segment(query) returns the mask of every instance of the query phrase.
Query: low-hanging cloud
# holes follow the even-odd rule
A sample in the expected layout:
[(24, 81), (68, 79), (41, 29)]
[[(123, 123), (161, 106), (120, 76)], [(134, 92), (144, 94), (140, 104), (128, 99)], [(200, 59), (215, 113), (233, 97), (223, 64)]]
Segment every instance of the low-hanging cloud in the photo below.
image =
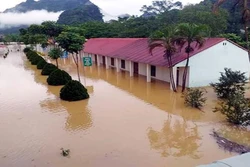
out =
[(16, 27), (22, 25), (40, 24), (44, 21), (57, 21), (59, 17), (59, 15), (64, 11), (58, 12), (49, 12), (45, 10), (35, 10), (24, 13), (0, 13), (0, 29), (8, 28), (12, 27)]

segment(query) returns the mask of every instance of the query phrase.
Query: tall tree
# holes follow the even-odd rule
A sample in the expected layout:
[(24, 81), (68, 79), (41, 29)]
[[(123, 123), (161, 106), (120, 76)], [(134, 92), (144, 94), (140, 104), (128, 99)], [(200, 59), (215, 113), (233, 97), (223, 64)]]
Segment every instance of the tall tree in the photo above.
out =
[(151, 55), (153, 51), (153, 50), (158, 47), (161, 47), (165, 49), (163, 57), (167, 60), (167, 61), (170, 71), (170, 80), (171, 86), (174, 92), (177, 92), (177, 90), (175, 82), (173, 73), (173, 69), (172, 56), (176, 53), (177, 49), (175, 44), (176, 42), (176, 35), (175, 37), (176, 29), (173, 27), (168, 27), (161, 31), (157, 31), (150, 37), (149, 46)]
[[(198, 48), (202, 47), (205, 41), (204, 36), (205, 36), (209, 34), (209, 28), (205, 25), (199, 25), (188, 23), (183, 23), (178, 26), (177, 31), (178, 36), (177, 38), (177, 42), (180, 47), (184, 47), (185, 45), (185, 51), (187, 54), (186, 60), (186, 64), (184, 70), (182, 82), (182, 92), (184, 92), (186, 87), (186, 80), (188, 72), (188, 68), (189, 64), (190, 53), (194, 51), (194, 47), (198, 47)], [(197, 44), (194, 46), (190, 45), (195, 42)]]
[(77, 68), (78, 80), (80, 81), (79, 64), (79, 51), (82, 50), (83, 45), (85, 41), (85, 37), (79, 35), (79, 34), (72, 32), (62, 32), (56, 39), (60, 46), (66, 51), (72, 54), (74, 62), (75, 62)]
[[(243, 23), (245, 33), (246, 45), (248, 51), (249, 63), (250, 61), (249, 41), (249, 36), (248, 27), (250, 23), (250, 13), (249, 2), (250, 4), (249, 0), (233, 0), (234, 3), (233, 8), (234, 10), (236, 7), (240, 7), (241, 9), (242, 14), (241, 19), (242, 25)], [(225, 2), (229, 0), (216, 0), (218, 1), (214, 4), (213, 9), (213, 10), (216, 14), (218, 11), (219, 6), (223, 4)]]

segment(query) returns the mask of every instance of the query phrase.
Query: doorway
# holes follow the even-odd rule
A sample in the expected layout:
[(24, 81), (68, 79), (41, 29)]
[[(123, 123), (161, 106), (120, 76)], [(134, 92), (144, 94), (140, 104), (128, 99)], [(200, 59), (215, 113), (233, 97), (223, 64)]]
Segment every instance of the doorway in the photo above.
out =
[(97, 64), (97, 55), (95, 53), (94, 57), (95, 55), (95, 64)]
[(139, 64), (136, 62), (135, 61), (133, 65), (134, 69), (134, 74), (139, 74)]
[(102, 56), (102, 60), (104, 67), (106, 65), (106, 61), (105, 56)]
[(176, 78), (176, 85), (178, 88), (179, 84), (179, 75), (180, 71), (179, 67), (177, 67)]

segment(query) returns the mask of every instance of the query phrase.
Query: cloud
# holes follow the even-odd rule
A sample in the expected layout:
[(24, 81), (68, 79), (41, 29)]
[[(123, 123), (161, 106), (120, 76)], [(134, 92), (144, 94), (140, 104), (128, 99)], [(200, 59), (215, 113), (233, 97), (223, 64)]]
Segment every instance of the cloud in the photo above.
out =
[(40, 24), (44, 21), (57, 21), (59, 17), (59, 15), (64, 11), (53, 13), (55, 12), (49, 12), (45, 10), (35, 10), (24, 13), (0, 13), (0, 29), (12, 27), (16, 27), (21, 25)]

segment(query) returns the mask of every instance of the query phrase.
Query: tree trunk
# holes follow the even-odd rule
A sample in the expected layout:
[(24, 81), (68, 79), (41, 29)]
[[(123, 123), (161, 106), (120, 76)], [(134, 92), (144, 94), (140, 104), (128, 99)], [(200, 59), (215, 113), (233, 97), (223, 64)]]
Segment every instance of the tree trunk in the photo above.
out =
[(190, 53), (189, 49), (190, 51), (189, 47), (190, 49), (190, 43), (188, 43), (188, 48), (187, 59), (185, 67), (183, 74), (182, 87), (182, 92), (184, 92), (186, 88), (186, 81), (188, 69), (189, 61)]
[(169, 65), (170, 79), (170, 83), (173, 91), (176, 92), (177, 92), (177, 91), (176, 87), (173, 73), (172, 60), (171, 56), (167, 56), (167, 60)]
[(249, 46), (249, 42), (248, 31), (247, 22), (244, 23), (245, 35), (246, 41), (247, 47), (246, 45), (247, 48), (249, 61), (250, 63), (250, 55)]
[(56, 59), (56, 64), (58, 68), (58, 59)]

